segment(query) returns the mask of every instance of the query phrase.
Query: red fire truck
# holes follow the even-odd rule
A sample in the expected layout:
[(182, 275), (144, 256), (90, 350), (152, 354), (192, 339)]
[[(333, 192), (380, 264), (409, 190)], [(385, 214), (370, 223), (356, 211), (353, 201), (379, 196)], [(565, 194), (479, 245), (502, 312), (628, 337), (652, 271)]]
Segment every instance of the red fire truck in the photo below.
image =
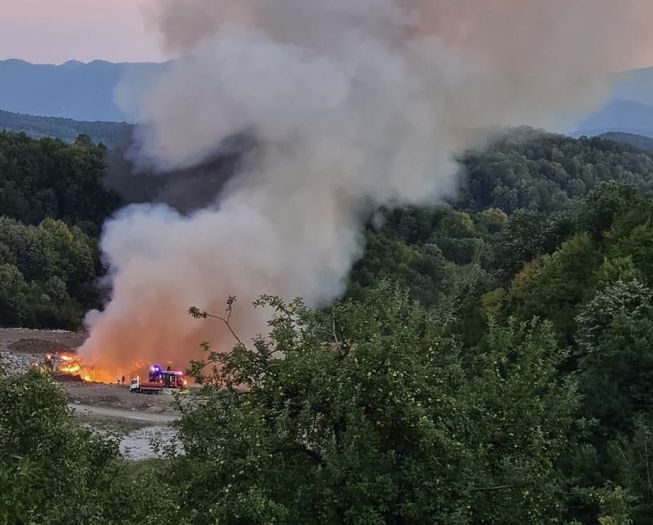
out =
[(149, 369), (148, 382), (141, 382), (138, 377), (131, 380), (130, 391), (138, 393), (159, 393), (164, 389), (181, 390), (185, 390), (188, 384), (183, 371), (173, 371), (169, 365), (166, 370), (162, 370), (161, 366), (157, 364), (153, 364)]

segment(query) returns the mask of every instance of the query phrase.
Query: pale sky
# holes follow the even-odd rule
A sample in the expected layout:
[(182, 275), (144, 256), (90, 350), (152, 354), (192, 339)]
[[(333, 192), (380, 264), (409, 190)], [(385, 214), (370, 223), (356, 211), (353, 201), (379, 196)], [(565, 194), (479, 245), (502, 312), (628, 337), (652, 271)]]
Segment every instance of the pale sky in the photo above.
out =
[[(145, 28), (143, 6), (157, 0), (0, 0), (0, 59), (18, 58), (37, 63), (61, 63), (74, 58), (85, 62), (97, 59), (116, 61), (160, 61), (168, 58), (161, 53), (155, 34)], [(653, 49), (644, 49), (640, 57), (633, 57), (632, 62), (623, 64), (623, 68), (653, 66)]]
[(18, 58), (37, 63), (61, 63), (74, 58), (85, 62), (97, 59), (116, 61), (159, 61), (166, 58), (161, 54), (155, 34), (145, 29), (142, 5), (153, 0), (0, 0), (0, 59)]

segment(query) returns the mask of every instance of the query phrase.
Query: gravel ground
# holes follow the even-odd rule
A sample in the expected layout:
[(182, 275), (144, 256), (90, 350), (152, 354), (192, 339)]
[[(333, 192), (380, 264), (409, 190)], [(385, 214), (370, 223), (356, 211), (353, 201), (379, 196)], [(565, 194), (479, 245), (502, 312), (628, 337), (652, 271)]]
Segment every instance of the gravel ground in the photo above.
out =
[(34, 365), (42, 362), (45, 354), (58, 350), (78, 348), (86, 338), (87, 334), (63, 331), (52, 331), (25, 329), (0, 329), (0, 358), (7, 374), (14, 374), (24, 372)]
[(69, 408), (73, 410), (76, 415), (83, 418), (115, 420), (143, 425), (169, 424), (177, 420), (178, 414), (171, 414), (155, 413), (144, 411), (140, 411), (133, 408), (129, 410), (124, 409), (110, 408), (94, 405), (89, 405), (69, 403)]
[(168, 425), (158, 424), (154, 426), (135, 421), (123, 420), (112, 418), (88, 417), (84, 415), (83, 420), (86, 427), (103, 436), (115, 438), (119, 441), (119, 449), (124, 458), (133, 462), (151, 459), (157, 459), (165, 457), (165, 448), (174, 445), (179, 453), (183, 453), (183, 449), (175, 442), (176, 430)]
[[(176, 434), (175, 430), (169, 427), (163, 427), (155, 426), (153, 427), (146, 427), (132, 431), (127, 434), (121, 439), (120, 446), (120, 452), (127, 460), (134, 461), (139, 461), (149, 459), (162, 458), (164, 455), (164, 448), (173, 444)], [(159, 446), (155, 445), (157, 442)]]
[(6, 351), (8, 350), (25, 353), (45, 353), (51, 351), (56, 347), (75, 348), (81, 345), (85, 340), (87, 336), (84, 332), (71, 332), (60, 330), (39, 330), (16, 328), (5, 329), (0, 329), (0, 351)]

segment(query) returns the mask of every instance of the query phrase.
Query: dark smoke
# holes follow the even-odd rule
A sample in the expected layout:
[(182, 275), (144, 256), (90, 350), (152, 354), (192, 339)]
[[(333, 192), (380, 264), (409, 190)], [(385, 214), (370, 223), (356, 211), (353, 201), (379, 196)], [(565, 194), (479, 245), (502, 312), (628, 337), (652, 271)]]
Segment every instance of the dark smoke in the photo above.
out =
[(117, 193), (125, 205), (136, 204), (165, 204), (183, 214), (208, 207), (215, 203), (224, 186), (238, 170), (239, 166), (248, 153), (254, 149), (255, 143), (251, 135), (241, 134), (226, 139), (216, 153), (191, 168), (170, 170), (159, 170), (154, 167), (143, 167), (141, 161), (132, 159), (137, 142), (133, 137), (108, 152), (105, 182), (107, 188)]

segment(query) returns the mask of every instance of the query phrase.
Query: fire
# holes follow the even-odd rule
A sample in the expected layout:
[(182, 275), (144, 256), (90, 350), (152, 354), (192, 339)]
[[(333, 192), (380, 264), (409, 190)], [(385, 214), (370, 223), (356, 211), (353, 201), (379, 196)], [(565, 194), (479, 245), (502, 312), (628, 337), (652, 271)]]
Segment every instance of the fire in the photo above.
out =
[[(135, 361), (131, 365), (110, 367), (99, 367), (93, 364), (86, 363), (75, 351), (69, 350), (64, 350), (45, 355), (44, 363), (46, 367), (61, 376), (65, 376), (75, 380), (81, 380), (88, 383), (123, 384), (128, 384), (133, 377), (148, 377), (148, 372), (152, 371), (148, 363), (144, 361)], [(184, 376), (182, 372), (174, 372), (178, 375)], [(184, 387), (187, 386), (187, 382), (184, 378)]]
[(72, 375), (81, 375), (82, 366), (81, 361), (76, 355), (72, 354), (60, 354), (61, 364), (57, 367), (60, 372)]
[(94, 367), (83, 362), (81, 358), (73, 351), (61, 351), (45, 355), (45, 364), (56, 373), (62, 374), (74, 377), (78, 377), (85, 382), (97, 382), (110, 383), (114, 382), (112, 375), (95, 369)]

